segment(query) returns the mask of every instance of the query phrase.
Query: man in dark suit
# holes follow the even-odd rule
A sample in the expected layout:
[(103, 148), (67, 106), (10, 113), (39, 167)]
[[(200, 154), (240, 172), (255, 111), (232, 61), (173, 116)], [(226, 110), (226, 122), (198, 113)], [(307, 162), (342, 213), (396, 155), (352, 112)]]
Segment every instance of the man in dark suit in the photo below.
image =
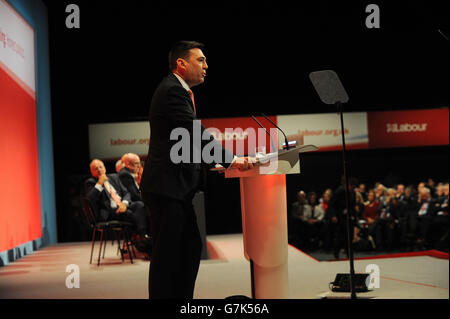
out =
[[(212, 143), (215, 153), (220, 152), (221, 160), (216, 163), (228, 168), (232, 166), (241, 169), (247, 169), (254, 166), (246, 158), (233, 161), (233, 154), (229, 152), (206, 131), (204, 127), (196, 122), (200, 131), (201, 141), (195, 139), (194, 130), (196, 115), (195, 103), (191, 88), (204, 82), (208, 67), (201, 43), (190, 41), (180, 41), (173, 46), (169, 54), (169, 75), (164, 78), (154, 93), (149, 110), (149, 119), (151, 132), (149, 150), (140, 185), (142, 197), (146, 205), (150, 208), (152, 241), (153, 249), (149, 275), (149, 298), (193, 298), (194, 287), (200, 262), (202, 245), (192, 201), (198, 187), (202, 165), (207, 168), (213, 167), (216, 162), (206, 162), (203, 158), (196, 158), (195, 153), (200, 154), (205, 145)], [(184, 141), (171, 138), (172, 133), (177, 130), (189, 133), (188, 147), (173, 153), (174, 146)], [(183, 161), (178, 161), (181, 150)]]
[(133, 153), (127, 153), (122, 156), (122, 160), (124, 167), (119, 170), (118, 175), (122, 183), (126, 188), (130, 194), (132, 201), (142, 201), (141, 195), (138, 184), (136, 178), (139, 172), (140, 166), (140, 159), (138, 155)]
[(85, 181), (85, 186), (86, 196), (90, 201), (98, 214), (97, 218), (101, 221), (116, 220), (123, 220), (130, 221), (135, 227), (135, 234), (134, 238), (137, 248), (142, 251), (146, 251), (146, 243), (149, 239), (148, 232), (148, 222), (143, 201), (132, 201), (130, 194), (121, 182), (117, 174), (110, 174), (106, 175), (106, 168), (101, 160), (95, 159), (90, 163), (90, 168), (92, 177)]

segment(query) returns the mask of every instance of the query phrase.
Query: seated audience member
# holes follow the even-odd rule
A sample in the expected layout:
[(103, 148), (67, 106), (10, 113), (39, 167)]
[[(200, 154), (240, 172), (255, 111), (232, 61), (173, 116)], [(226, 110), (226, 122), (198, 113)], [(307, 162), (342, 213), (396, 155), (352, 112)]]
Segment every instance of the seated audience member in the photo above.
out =
[[(388, 221), (385, 228), (384, 233), (386, 237), (386, 241), (384, 243), (386, 246), (387, 250), (392, 250), (394, 247), (396, 239), (398, 234), (402, 235), (401, 225), (401, 221), (404, 221), (408, 215), (406, 202), (404, 200), (400, 200), (395, 191), (393, 190), (389, 198), (389, 202), (387, 214), (387, 219)], [(404, 238), (400, 237), (400, 244), (404, 243)]]
[(365, 244), (366, 238), (366, 233), (364, 227), (365, 222), (363, 219), (363, 213), (365, 206), (363, 196), (358, 190), (355, 194), (355, 202), (354, 207), (355, 221), (353, 237), (353, 242), (355, 245), (355, 250), (366, 250)]
[(419, 194), (421, 190), (425, 187), (425, 182), (420, 182), (419, 184), (418, 182), (417, 189), (417, 194)]
[(405, 195), (404, 194), (405, 190), (405, 186), (402, 184), (397, 184), (396, 187), (396, 198), (399, 200), (403, 200)]
[(373, 189), (368, 191), (368, 201), (364, 205), (363, 216), (362, 214), (363, 220), (367, 223), (363, 226), (366, 230), (368, 235), (368, 239), (371, 243), (374, 249), (376, 247), (374, 241), (376, 226), (375, 220), (378, 218), (379, 214), (378, 208), (380, 203), (376, 197), (375, 189), (374, 191)]
[(416, 189), (413, 185), (409, 185), (405, 188), (404, 195), (402, 202), (403, 202), (405, 206), (405, 213), (404, 217), (398, 220), (398, 228), (400, 232), (400, 242), (401, 250), (408, 251), (412, 251), (415, 239), (416, 221), (415, 216), (419, 206), (418, 200), (416, 194)]
[(427, 187), (424, 186), (419, 188), (419, 193), (417, 201), (418, 205), (414, 215), (412, 217), (412, 232), (418, 235), (416, 242), (416, 248), (421, 250), (430, 248), (429, 237), (429, 232), (431, 224), (433, 219), (434, 207), (433, 200), (432, 202), (430, 191)]
[(379, 215), (375, 221), (374, 226), (372, 231), (372, 235), (375, 235), (375, 242), (378, 250), (391, 250), (393, 245), (395, 220), (394, 214), (393, 210), (398, 210), (398, 202), (395, 197), (396, 197), (396, 191), (392, 188), (388, 188), (386, 191), (386, 195), (380, 203), (378, 210), (379, 211)]
[(380, 203), (383, 202), (387, 194), (386, 193), (386, 188), (383, 184), (379, 183), (378, 183), (375, 189), (375, 194), (376, 198)]
[(297, 194), (297, 201), (292, 204), (290, 214), (290, 224), (291, 226), (289, 232), (289, 236), (294, 244), (298, 246), (303, 246), (305, 242), (304, 227), (303, 216), (311, 214), (309, 205), (307, 205), (306, 196), (305, 191), (299, 191)]
[(85, 181), (85, 191), (86, 195), (94, 207), (97, 213), (97, 217), (100, 221), (119, 220), (125, 220), (131, 222), (134, 226), (136, 234), (133, 239), (136, 245), (139, 250), (148, 252), (149, 239), (148, 236), (148, 224), (146, 220), (146, 212), (143, 201), (132, 201), (130, 194), (121, 182), (117, 174), (110, 174), (106, 175), (106, 168), (101, 160), (95, 159), (90, 163), (90, 168), (92, 177)]
[(444, 193), (444, 185), (441, 181), (440, 184), (439, 182), (435, 188), (435, 192), (434, 192), (436, 200), (439, 201), (445, 196)]
[(363, 202), (367, 201), (367, 196), (366, 185), (362, 183), (361, 183), (356, 190), (356, 191), (360, 193), (363, 199)]
[(127, 189), (131, 195), (132, 201), (142, 201), (141, 194), (139, 189), (139, 185), (136, 179), (138, 175), (140, 167), (140, 160), (138, 155), (132, 153), (128, 153), (122, 156), (122, 160), (124, 167), (119, 171), (118, 175), (122, 183)]
[(432, 247), (440, 250), (444, 250), (448, 251), (449, 245), (448, 239), (449, 231), (449, 210), (448, 206), (449, 200), (449, 184), (447, 183), (442, 185), (441, 184), (441, 189), (437, 192), (437, 196), (440, 192), (440, 196), (435, 200), (434, 205), (434, 214), (431, 227), (430, 232), (432, 236), (430, 236)]
[(436, 197), (435, 190), (436, 184), (433, 178), (428, 178), (426, 184), (425, 182), (425, 187), (426, 187), (430, 190), (430, 194), (431, 198), (435, 198)]
[(366, 203), (364, 203), (364, 208), (362, 216), (363, 218), (367, 223), (369, 225), (373, 224), (373, 223), (378, 216), (379, 215), (378, 210), (378, 208), (380, 204), (381, 203), (377, 200), (376, 195), (374, 190), (369, 190), (368, 195), (368, 199)]
[(320, 247), (319, 241), (321, 237), (322, 233), (323, 220), (325, 213), (322, 205), (318, 202), (317, 198), (317, 194), (314, 192), (309, 192), (307, 195), (307, 204), (305, 204), (305, 209), (302, 217), (304, 228), (304, 233), (306, 240), (307, 244), (306, 245), (309, 250)]
[(330, 200), (333, 194), (332, 189), (328, 189), (324, 191), (324, 192), (320, 201), (323, 208), (325, 212), (325, 215), (323, 221), (324, 225), (323, 230), (323, 249), (328, 252), (332, 250), (332, 242), (333, 236), (336, 230), (337, 217), (333, 215), (329, 206)]

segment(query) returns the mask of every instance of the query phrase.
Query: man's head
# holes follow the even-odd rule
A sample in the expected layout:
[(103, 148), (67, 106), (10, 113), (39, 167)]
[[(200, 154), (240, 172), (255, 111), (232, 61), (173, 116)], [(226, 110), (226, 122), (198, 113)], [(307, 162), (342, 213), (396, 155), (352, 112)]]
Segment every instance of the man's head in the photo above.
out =
[(366, 190), (366, 185), (362, 183), (360, 183), (358, 188), (359, 192), (364, 193)]
[(385, 195), (385, 190), (386, 190), (384, 185), (380, 183), (379, 183), (375, 190), (376, 196), (378, 198)]
[(423, 200), (429, 200), (431, 196), (430, 195), (430, 189), (426, 187), (422, 187), (419, 192), (420, 198)]
[(398, 184), (396, 188), (397, 192), (397, 195), (401, 195), (404, 194), (405, 188), (406, 187), (402, 184)]
[(445, 183), (447, 184), (444, 184), (443, 190), (443, 194), (448, 197), (449, 195), (449, 183)]
[(298, 200), (300, 203), (304, 203), (306, 199), (306, 195), (304, 191), (300, 190), (302, 191), (298, 191), (297, 196)]
[(138, 155), (133, 153), (128, 153), (123, 155), (122, 160), (123, 162), (125, 167), (129, 169), (132, 173), (137, 174), (139, 173), (140, 163), (140, 159)]
[(206, 58), (202, 51), (204, 47), (202, 43), (194, 41), (179, 41), (173, 45), (169, 53), (169, 69), (184, 79), (187, 84), (191, 87), (198, 85), (204, 82), (204, 80), (208, 66), (206, 62)]
[(424, 182), (420, 182), (417, 187), (418, 194), (419, 192), (420, 194), (420, 190), (425, 187), (425, 183)]
[(102, 161), (98, 159), (94, 159), (90, 164), (90, 168), (91, 174), (93, 177), (97, 178), (102, 175), (106, 174), (106, 169), (103, 162)]

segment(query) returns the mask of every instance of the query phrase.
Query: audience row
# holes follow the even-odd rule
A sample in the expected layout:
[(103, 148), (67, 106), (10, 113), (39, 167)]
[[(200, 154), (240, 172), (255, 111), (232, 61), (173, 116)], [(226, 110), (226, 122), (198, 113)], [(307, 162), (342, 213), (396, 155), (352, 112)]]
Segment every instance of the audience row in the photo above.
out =
[[(376, 183), (373, 187), (366, 191), (366, 185), (357, 183), (356, 179), (350, 178), (349, 182), (350, 234), (354, 250), (365, 251), (373, 250), (380, 251), (406, 251), (436, 249), (448, 251), (448, 212), (449, 186), (448, 182), (435, 184), (432, 179), (417, 184), (417, 186), (399, 184), (392, 188), (386, 187), (380, 183)], [(300, 190), (297, 194), (297, 201), (292, 204), (288, 219), (288, 230), (290, 243), (307, 251), (321, 249), (329, 252), (332, 251), (337, 259), (342, 249), (347, 250), (347, 230), (346, 221), (347, 207), (345, 187), (342, 185), (335, 190), (327, 189), (319, 199), (315, 192), (306, 193)]]

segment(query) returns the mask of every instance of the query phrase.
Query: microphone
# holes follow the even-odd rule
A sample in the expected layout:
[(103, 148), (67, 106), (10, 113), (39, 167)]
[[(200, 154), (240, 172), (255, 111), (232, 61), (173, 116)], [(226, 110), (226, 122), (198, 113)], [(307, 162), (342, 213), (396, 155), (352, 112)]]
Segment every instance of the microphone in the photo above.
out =
[(273, 149), (276, 150), (276, 148), (272, 139), (272, 136), (270, 134), (262, 124), (252, 115), (250, 116), (252, 117), (254, 121), (256, 121), (259, 126), (264, 129), (267, 134), (269, 135), (271, 143)]
[(289, 145), (288, 140), (283, 130), (276, 125), (273, 121), (264, 114), (262, 112), (261, 115), (274, 125), (284, 136), (285, 140), (286, 150), (289, 150)]
[(448, 41), (449, 41), (449, 39), (439, 28), (438, 31), (442, 36), (442, 37)]

